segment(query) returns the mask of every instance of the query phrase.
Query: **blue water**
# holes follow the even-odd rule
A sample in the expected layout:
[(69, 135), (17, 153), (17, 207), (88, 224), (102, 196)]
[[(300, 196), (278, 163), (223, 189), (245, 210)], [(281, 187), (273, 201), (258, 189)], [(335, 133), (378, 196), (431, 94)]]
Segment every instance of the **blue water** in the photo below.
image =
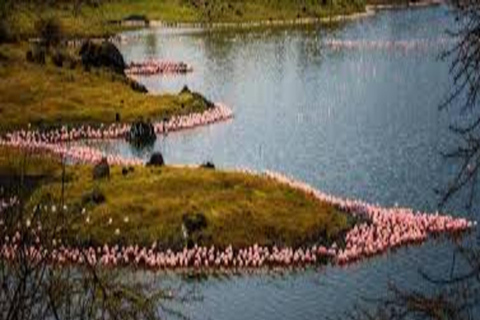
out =
[[(285, 173), (332, 194), (361, 199), (388, 206), (396, 204), (435, 212), (439, 198), (433, 189), (445, 186), (456, 170), (456, 164), (445, 161), (439, 154), (457, 143), (447, 127), (458, 112), (454, 110), (439, 112), (438, 108), (452, 86), (448, 70), (450, 62), (439, 59), (439, 55), (453, 43), (445, 41), (445, 31), (453, 26), (454, 21), (446, 6), (414, 10), (384, 11), (370, 18), (354, 21), (332, 28), (309, 26), (290, 28), (206, 31), (149, 29), (134, 33), (136, 41), (119, 46), (128, 61), (154, 58), (184, 61), (194, 66), (194, 73), (184, 76), (139, 78), (154, 93), (179, 91), (185, 84), (214, 100), (223, 102), (234, 110), (235, 118), (231, 121), (159, 138), (154, 147), (163, 153), (167, 163), (200, 163), (208, 160), (223, 168), (248, 167), (260, 170), (271, 169)], [(388, 283), (393, 282), (403, 287), (429, 291), (434, 289), (419, 277), (419, 269), (440, 276), (449, 275), (455, 244), (444, 238), (430, 241), (419, 247), (404, 248), (345, 268), (331, 267), (279, 276), (255, 275), (197, 281), (185, 281), (174, 278), (173, 282), (187, 290), (194, 289), (204, 299), (179, 306), (181, 311), (194, 319), (290, 319), (337, 318), (367, 298), (378, 298), (386, 295)], [(427, 45), (408, 50), (363, 45), (355, 48), (334, 50), (325, 45), (325, 39), (364, 41), (422, 43)], [(99, 145), (106, 151), (147, 158), (150, 151), (132, 150), (126, 142)], [(459, 196), (446, 208), (455, 214), (465, 215), (465, 197)]]

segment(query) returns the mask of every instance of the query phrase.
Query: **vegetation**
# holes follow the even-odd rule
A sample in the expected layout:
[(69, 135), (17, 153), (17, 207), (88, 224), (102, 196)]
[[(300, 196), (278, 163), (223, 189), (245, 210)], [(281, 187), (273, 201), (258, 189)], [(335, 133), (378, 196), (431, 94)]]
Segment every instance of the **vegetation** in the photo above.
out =
[[(180, 248), (187, 244), (182, 231), (182, 224), (186, 227), (192, 243), (225, 247), (231, 243), (235, 248), (254, 244), (298, 246), (320, 242), (329, 243), (336, 240), (350, 224), (346, 215), (329, 205), (322, 203), (303, 193), (269, 179), (241, 173), (227, 172), (204, 168), (136, 167), (125, 170), (117, 166), (110, 167), (110, 177), (102, 180), (93, 180), (92, 165), (66, 166), (64, 192), (65, 202), (71, 212), (71, 240), (97, 244), (112, 243), (129, 243), (149, 245), (156, 241), (162, 246)], [(59, 203), (62, 192), (62, 166), (45, 155), (29, 155), (25, 166), (21, 152), (6, 148), (0, 148), (0, 172), (18, 173), (22, 170), (29, 176), (42, 176), (44, 181), (33, 193), (29, 201), (31, 209), (36, 203)], [(87, 211), (82, 214), (83, 207)]]
[(117, 112), (122, 122), (132, 122), (140, 117), (153, 119), (162, 118), (174, 115), (203, 111), (208, 107), (206, 101), (200, 96), (186, 91), (179, 94), (167, 94), (159, 96), (149, 95), (132, 90), (130, 81), (123, 76), (115, 74), (107, 70), (93, 69), (88, 72), (78, 65), (72, 68), (68, 65), (61, 68), (57, 67), (48, 56), (45, 65), (28, 62), (24, 57), (29, 46), (25, 44), (5, 44), (0, 46), (0, 131), (26, 127), (30, 123), (35, 126), (60, 124), (108, 123), (115, 122)]
[[(124, 274), (120, 271), (102, 269), (98, 265), (90, 264), (73, 268), (52, 264), (47, 256), (31, 259), (32, 243), (37, 240), (32, 236), (32, 230), (26, 223), (25, 217), (30, 216), (22, 205), (11, 208), (2, 208), (1, 213), (2, 254), (5, 254), (5, 236), (13, 230), (19, 236), (15, 246), (15, 258), (0, 259), (0, 317), (5, 320), (92, 319), (101, 314), (103, 319), (160, 319), (160, 312), (166, 313), (170, 310), (163, 307), (163, 301), (174, 299), (157, 286), (142, 280), (132, 281), (125, 281)], [(4, 187), (7, 178), (20, 189), (25, 186), (28, 179), (44, 180), (54, 178), (60, 164), (58, 160), (34, 153), (29, 154), (19, 150), (0, 148), (0, 198), (11, 196)], [(67, 219), (51, 219), (52, 215), (44, 216), (37, 214), (30, 220), (42, 224), (42, 248), (52, 252), (56, 239), (62, 239), (63, 233), (70, 228)], [(26, 196), (25, 192), (13, 191), (15, 195)], [(60, 201), (57, 206), (62, 206)]]
[(7, 0), (3, 10), (10, 10), (6, 18), (11, 29), (17, 38), (23, 38), (35, 35), (35, 23), (39, 16), (46, 16), (58, 18), (65, 27), (66, 34), (72, 37), (97, 36), (110, 35), (118, 31), (122, 27), (115, 23), (129, 17), (144, 17), (148, 20), (161, 20), (167, 22), (242, 22), (276, 19), (290, 19), (310, 17), (320, 17), (364, 11), (365, 7), (365, 0), (251, 0), (247, 1), (239, 0), (124, 0), (105, 1), (101, 0), (93, 1), (72, 0), (42, 1), (17, 1)]

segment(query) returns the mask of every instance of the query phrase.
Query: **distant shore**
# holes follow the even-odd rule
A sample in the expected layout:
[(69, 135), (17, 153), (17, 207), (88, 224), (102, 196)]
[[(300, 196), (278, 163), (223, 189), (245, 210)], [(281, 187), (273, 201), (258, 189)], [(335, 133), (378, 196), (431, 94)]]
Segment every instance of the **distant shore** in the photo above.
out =
[(291, 19), (274, 19), (257, 21), (237, 22), (168, 22), (157, 20), (150, 21), (147, 25), (151, 27), (186, 28), (229, 28), (233, 27), (246, 28), (266, 26), (282, 26), (297, 25), (320, 24), (334, 23), (359, 19), (374, 16), (375, 12), (371, 7), (367, 6), (365, 11), (350, 14), (329, 16), (316, 18), (310, 17)]
[(413, 1), (394, 3), (383, 3), (368, 5), (367, 6), (374, 10), (391, 10), (409, 8), (418, 8), (441, 5), (446, 3), (446, 1), (444, 0), (422, 0), (418, 1)]
[[(320, 17), (316, 18), (310, 17), (291, 19), (273, 19), (256, 21), (236, 22), (169, 22), (160, 20), (144, 21), (143, 27), (163, 28), (249, 28), (269, 26), (287, 26), (336, 23), (361, 19), (370, 17), (375, 15), (377, 11), (402, 9), (409, 8), (421, 8), (445, 4), (445, 0), (422, 0), (420, 1), (412, 1), (401, 3), (388, 3), (370, 4), (365, 6), (365, 11), (352, 13)], [(131, 27), (131, 21), (124, 25)], [(140, 21), (134, 26), (142, 26)]]

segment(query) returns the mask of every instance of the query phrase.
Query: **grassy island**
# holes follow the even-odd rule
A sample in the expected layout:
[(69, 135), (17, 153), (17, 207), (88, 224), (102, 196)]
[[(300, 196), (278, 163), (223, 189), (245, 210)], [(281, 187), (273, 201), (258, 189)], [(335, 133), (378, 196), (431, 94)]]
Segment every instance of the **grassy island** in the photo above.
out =
[[(243, 173), (201, 168), (150, 167), (136, 166), (125, 174), (121, 167), (111, 166), (110, 178), (93, 181), (91, 165), (78, 165), (66, 167), (65, 202), (69, 209), (70, 236), (84, 243), (101, 245), (108, 244), (132, 244), (149, 245), (156, 241), (161, 247), (182, 248), (186, 243), (182, 228), (186, 218), (205, 219), (204, 224), (189, 236), (196, 243), (210, 246), (225, 247), (230, 244), (238, 248), (255, 244), (266, 245), (301, 246), (320, 242), (329, 243), (338, 239), (351, 223), (347, 216), (330, 205), (323, 203), (304, 193), (264, 177)], [(29, 201), (30, 208), (39, 203), (60, 203), (61, 184), (61, 168), (60, 163), (47, 156), (38, 154), (29, 155), (24, 166), (22, 151), (0, 148), (0, 173), (19, 174), (21, 168), (28, 177), (42, 178), (44, 182), (32, 194)], [(88, 195), (94, 192), (105, 199), (99, 201), (91, 201)]]

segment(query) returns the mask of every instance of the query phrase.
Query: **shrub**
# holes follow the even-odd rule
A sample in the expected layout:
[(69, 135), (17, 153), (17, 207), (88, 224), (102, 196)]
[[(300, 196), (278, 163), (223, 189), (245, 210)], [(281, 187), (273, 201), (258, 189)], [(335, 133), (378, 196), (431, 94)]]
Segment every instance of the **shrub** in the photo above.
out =
[(132, 123), (130, 130), (128, 133), (126, 138), (129, 142), (138, 147), (142, 147), (146, 146), (153, 145), (156, 140), (155, 128), (151, 122), (142, 120), (141, 119)]
[(150, 159), (148, 163), (147, 162), (147, 166), (162, 166), (165, 164), (164, 161), (162, 154), (160, 152), (156, 152), (152, 154)]
[(200, 165), (202, 166), (199, 167), (206, 169), (215, 169), (215, 166), (213, 162), (209, 161), (206, 162)]
[(82, 64), (84, 65), (84, 68), (89, 68), (93, 67), (98, 68), (106, 68), (118, 74), (124, 75), (124, 71), (126, 67), (126, 65), (122, 55), (118, 49), (115, 45), (107, 41), (105, 41), (100, 44), (95, 43), (91, 41), (86, 41), (82, 46), (79, 53), (81, 57)]
[(201, 231), (207, 227), (208, 223), (207, 224), (207, 219), (203, 213), (187, 213), (182, 216), (182, 220), (185, 227), (189, 235), (191, 235), (197, 232)]
[(93, 179), (96, 180), (100, 179), (109, 178), (110, 176), (110, 167), (106, 158), (104, 157), (99, 163), (94, 166), (93, 171)]
[(62, 38), (63, 34), (62, 28), (61, 24), (59, 20), (53, 17), (45, 17), (47, 18), (41, 17), (35, 24), (35, 29), (39, 37), (44, 43), (47, 49), (51, 47), (51, 46), (55, 46), (59, 44)]

